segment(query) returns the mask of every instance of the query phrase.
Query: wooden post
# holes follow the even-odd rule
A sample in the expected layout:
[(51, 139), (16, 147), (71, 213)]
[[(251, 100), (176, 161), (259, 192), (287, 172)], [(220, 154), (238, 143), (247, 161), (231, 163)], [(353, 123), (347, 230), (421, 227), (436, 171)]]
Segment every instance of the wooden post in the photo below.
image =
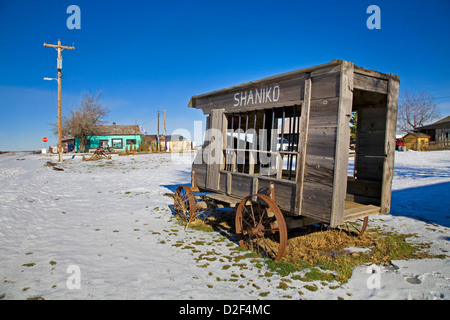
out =
[(283, 160), (283, 155), (279, 150), (277, 153), (276, 151), (277, 157), (277, 171), (276, 175), (277, 179), (281, 179), (282, 178)]
[(158, 120), (157, 121), (157, 146), (158, 152), (162, 151), (160, 149), (160, 144), (161, 146), (160, 142), (159, 127), (159, 123), (160, 113), (158, 109), (157, 116)]
[(295, 212), (301, 215), (303, 196), (303, 184), (305, 172), (306, 157), (306, 153), (308, 137), (309, 119), (311, 99), (311, 79), (310, 74), (307, 74), (305, 80), (304, 93), (304, 97), (301, 111), (300, 124), (298, 152), (298, 157), (296, 167), (296, 187), (297, 185), (295, 204)]
[(386, 156), (383, 165), (383, 174), (381, 196), (381, 213), (389, 213), (390, 209), (391, 199), (392, 182), (394, 173), (395, 141), (398, 103), (399, 85), (399, 79), (397, 76), (390, 74), (389, 77), (388, 84), (386, 120), (385, 147), (385, 152)]
[(347, 188), (348, 152), (349, 152), (350, 132), (349, 122), (351, 116), (353, 100), (353, 77), (354, 67), (353, 63), (344, 60), (341, 62), (340, 73), (339, 98), (337, 126), (335, 148), (335, 160), (333, 184), (333, 191), (331, 211), (330, 225), (334, 227), (344, 223), (344, 218), (345, 200)]
[[(61, 162), (62, 160), (62, 130), (61, 117), (62, 119), (61, 112), (61, 69), (58, 69), (58, 161)], [(58, 58), (60, 58), (60, 52), (58, 49)]]
[(44, 42), (44, 47), (51, 47), (56, 49), (58, 53), (57, 61), (58, 77), (58, 150), (59, 160), (57, 161), (61, 162), (62, 160), (62, 142), (61, 135), (62, 137), (61, 116), (61, 79), (62, 61), (62, 57), (61, 53), (63, 49), (72, 50), (76, 49), (72, 46), (73, 47), (66, 46), (62, 46), (61, 43), (60, 39), (58, 39), (58, 43), (57, 45), (47, 44)]
[(269, 195), (272, 200), (275, 200), (275, 186), (273, 181), (271, 181), (270, 184)]
[[(219, 185), (220, 173), (219, 175), (220, 162), (222, 161), (223, 145), (223, 141), (222, 136), (217, 138), (216, 134), (219, 132), (223, 133), (222, 127), (223, 123), (223, 113), (224, 109), (213, 109), (211, 113), (210, 120), (210, 124), (209, 128), (215, 131), (213, 132), (210, 130), (210, 134), (215, 133), (208, 137), (209, 143), (209, 153), (207, 161), (206, 175), (207, 173), (206, 182), (206, 187), (211, 190), (219, 190)], [(214, 151), (214, 156), (212, 155), (212, 151)]]
[(167, 151), (167, 143), (166, 139), (167, 141), (166, 134), (166, 114), (164, 109), (164, 144), (165, 146), (164, 151)]

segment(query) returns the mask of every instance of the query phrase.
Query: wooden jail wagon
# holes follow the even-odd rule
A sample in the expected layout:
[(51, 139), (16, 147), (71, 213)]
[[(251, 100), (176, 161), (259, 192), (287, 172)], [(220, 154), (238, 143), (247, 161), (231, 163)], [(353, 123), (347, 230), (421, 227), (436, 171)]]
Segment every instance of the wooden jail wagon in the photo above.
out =
[[(344, 60), (335, 60), (325, 64), (286, 73), (192, 97), (188, 107), (201, 109), (207, 117), (207, 129), (203, 146), (198, 152), (192, 167), (192, 186), (180, 186), (174, 195), (176, 212), (192, 218), (201, 209), (198, 198), (211, 205), (222, 203), (236, 208), (236, 231), (240, 244), (261, 252), (277, 260), (282, 259), (287, 243), (287, 231), (292, 228), (318, 223), (336, 227), (359, 220), (358, 227), (360, 233), (364, 232), (370, 214), (389, 213), (391, 200), (391, 188), (393, 176), (399, 78), (393, 74), (386, 74), (362, 68)], [(350, 153), (350, 121), (352, 114), (357, 116), (354, 159)], [(354, 165), (349, 167), (349, 159), (354, 160)]]

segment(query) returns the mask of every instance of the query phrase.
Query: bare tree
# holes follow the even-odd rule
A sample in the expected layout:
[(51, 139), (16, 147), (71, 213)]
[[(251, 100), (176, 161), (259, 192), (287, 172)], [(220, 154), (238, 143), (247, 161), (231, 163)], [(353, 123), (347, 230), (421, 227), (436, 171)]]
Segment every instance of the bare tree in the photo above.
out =
[[(83, 91), (80, 103), (80, 107), (71, 111), (69, 116), (62, 116), (62, 135), (72, 136), (80, 140), (80, 150), (85, 150), (85, 141), (87, 137), (97, 134), (99, 131), (99, 126), (105, 123), (102, 119), (108, 114), (108, 110), (101, 101), (101, 93), (91, 94)], [(57, 125), (52, 124), (56, 130), (57, 133)]]
[(430, 93), (425, 91), (419, 92), (411, 92), (405, 91), (403, 95), (399, 100), (398, 115), (398, 127), (399, 131), (408, 132), (412, 132), (415, 128), (423, 126), (440, 117), (439, 109), (434, 100), (434, 96)]

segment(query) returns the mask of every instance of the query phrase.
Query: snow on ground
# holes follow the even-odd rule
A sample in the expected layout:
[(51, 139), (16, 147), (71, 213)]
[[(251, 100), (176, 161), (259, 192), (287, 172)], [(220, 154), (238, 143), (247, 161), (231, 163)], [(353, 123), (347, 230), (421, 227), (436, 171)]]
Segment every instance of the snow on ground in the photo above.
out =
[[(0, 299), (25, 299), (35, 297), (50, 299), (337, 299), (450, 299), (450, 259), (434, 259), (395, 261), (389, 266), (357, 266), (349, 282), (335, 289), (336, 283), (306, 282), (272, 274), (249, 259), (236, 260), (241, 254), (233, 240), (217, 232), (185, 231), (172, 216), (172, 198), (163, 195), (176, 189), (176, 185), (190, 183), (190, 155), (180, 156), (176, 163), (166, 154), (115, 156), (111, 159), (84, 163), (79, 155), (62, 163), (63, 171), (56, 171), (44, 164), (49, 160), (56, 161), (55, 156), (14, 153), (0, 155)], [(391, 214), (370, 217), (370, 226), (378, 225), (388, 230), (418, 234), (414, 241), (432, 243), (430, 253), (448, 254), (450, 247), (450, 151), (434, 152), (397, 152)], [(311, 292), (306, 286), (316, 284), (319, 289)], [(279, 286), (282, 281), (289, 286)]]

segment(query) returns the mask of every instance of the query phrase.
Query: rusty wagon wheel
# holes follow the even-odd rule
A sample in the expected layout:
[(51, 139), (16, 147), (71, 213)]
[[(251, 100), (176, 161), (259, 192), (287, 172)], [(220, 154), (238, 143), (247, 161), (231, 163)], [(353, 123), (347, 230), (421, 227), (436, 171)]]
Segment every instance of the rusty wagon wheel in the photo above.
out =
[(340, 228), (346, 231), (350, 234), (355, 236), (360, 237), (364, 234), (367, 228), (368, 224), (368, 216), (364, 217), (355, 221), (346, 221), (344, 225), (340, 226)]
[[(335, 228), (335, 229), (343, 231), (347, 233), (348, 235), (358, 237), (358, 238), (364, 235), (368, 225), (368, 218), (366, 215), (366, 217), (351, 221), (347, 221), (343, 224), (336, 227)], [(327, 229), (331, 228), (327, 224), (323, 224), (321, 225)]]
[[(238, 237), (240, 246), (246, 247), (263, 255), (271, 258), (277, 261), (281, 260), (285, 252), (287, 244), (287, 229), (285, 221), (281, 211), (272, 199), (265, 195), (260, 194), (246, 196), (240, 203), (237, 209), (235, 221), (236, 233)], [(257, 201), (251, 201), (255, 197)]]
[(174, 195), (174, 209), (175, 213), (179, 215), (188, 222), (192, 219), (194, 219), (196, 214), (196, 205), (194, 196), (192, 191), (190, 187), (186, 186), (179, 186), (176, 191)]

